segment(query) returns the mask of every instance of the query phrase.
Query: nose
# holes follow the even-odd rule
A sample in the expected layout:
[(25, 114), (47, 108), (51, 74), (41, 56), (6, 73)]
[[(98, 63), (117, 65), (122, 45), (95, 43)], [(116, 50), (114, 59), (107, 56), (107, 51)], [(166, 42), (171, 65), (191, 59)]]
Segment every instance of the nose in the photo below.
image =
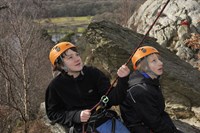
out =
[(159, 61), (159, 65), (163, 65), (163, 63), (160, 59)]
[(80, 60), (80, 56), (79, 55), (75, 55), (74, 58), (74, 59), (76, 62)]

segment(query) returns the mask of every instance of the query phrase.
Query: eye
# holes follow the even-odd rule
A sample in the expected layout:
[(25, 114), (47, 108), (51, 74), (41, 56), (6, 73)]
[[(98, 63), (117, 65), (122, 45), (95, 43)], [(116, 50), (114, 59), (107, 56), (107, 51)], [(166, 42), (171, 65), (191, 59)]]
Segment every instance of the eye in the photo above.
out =
[(159, 55), (158, 59), (161, 61), (163, 60)]
[(152, 62), (156, 62), (156, 59), (153, 59)]
[(71, 56), (67, 56), (66, 55), (67, 59), (71, 59), (73, 57)]

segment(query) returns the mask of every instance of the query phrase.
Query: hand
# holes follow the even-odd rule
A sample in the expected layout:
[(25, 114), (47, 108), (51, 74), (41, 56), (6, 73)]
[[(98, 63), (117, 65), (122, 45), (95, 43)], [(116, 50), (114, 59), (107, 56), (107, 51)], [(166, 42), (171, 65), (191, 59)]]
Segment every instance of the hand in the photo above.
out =
[(81, 110), (80, 117), (80, 121), (83, 122), (87, 122), (90, 117), (91, 113), (90, 110), (83, 110), (82, 112)]
[(118, 70), (117, 72), (118, 76), (122, 78), (123, 77), (129, 76), (127, 75), (130, 73), (130, 69), (125, 65), (122, 65)]

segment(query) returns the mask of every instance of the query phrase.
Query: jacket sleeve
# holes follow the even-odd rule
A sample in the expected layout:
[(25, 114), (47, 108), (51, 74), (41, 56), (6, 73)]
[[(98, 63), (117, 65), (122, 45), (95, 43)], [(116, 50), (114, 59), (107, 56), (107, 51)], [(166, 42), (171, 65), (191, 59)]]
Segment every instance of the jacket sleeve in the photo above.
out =
[[(128, 83), (129, 75), (127, 76), (122, 78), (118, 78), (118, 80), (116, 86), (111, 88), (111, 90), (109, 94), (108, 95), (109, 100), (108, 105), (109, 106), (115, 105), (119, 105), (123, 100), (125, 98), (128, 87)], [(94, 72), (96, 73), (94, 78), (97, 78), (97, 82), (96, 87), (98, 88), (99, 92), (99, 93), (101, 96), (105, 95), (105, 94), (111, 86), (109, 78), (107, 77), (106, 76), (104, 73), (97, 69), (96, 68)]]
[[(133, 96), (136, 103), (132, 105), (137, 109), (137, 114), (142, 120), (144, 124), (145, 125), (146, 125), (155, 133), (174, 133), (175, 131), (175, 126), (173, 126), (169, 117), (164, 110), (162, 110), (158, 107), (157, 100), (153, 95), (141, 87), (138, 86), (137, 91), (131, 92), (132, 96)], [(166, 114), (167, 116), (167, 117), (165, 116)]]
[(64, 109), (65, 105), (61, 103), (63, 102), (59, 99), (59, 97), (56, 92), (54, 88), (48, 87), (47, 92), (46, 90), (45, 101), (46, 113), (48, 117), (52, 122), (53, 123), (58, 123), (62, 125), (66, 125), (66, 126), (70, 127), (74, 124), (72, 123), (80, 123), (80, 113), (81, 111), (79, 110), (67, 111), (67, 109)]
[(125, 76), (127, 77), (119, 78), (115, 87), (113, 88), (112, 89), (109, 95), (108, 95), (110, 100), (110, 104), (113, 105), (117, 105), (121, 104), (121, 103), (125, 98), (127, 93), (128, 87), (128, 82), (129, 76)]

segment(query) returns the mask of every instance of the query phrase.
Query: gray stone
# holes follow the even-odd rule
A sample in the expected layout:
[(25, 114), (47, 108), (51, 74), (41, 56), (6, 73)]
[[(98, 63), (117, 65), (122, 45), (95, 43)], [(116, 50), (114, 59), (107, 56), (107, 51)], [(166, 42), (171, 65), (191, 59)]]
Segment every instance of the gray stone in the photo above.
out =
[[(169, 48), (169, 49), (174, 52), (178, 51), (177, 55), (181, 57), (179, 58), (186, 59), (185, 61), (190, 62), (192, 62), (188, 60), (188, 55), (186, 54), (181, 54), (180, 52), (180, 48), (178, 49), (179, 44), (178, 43), (176, 47), (173, 47), (180, 41), (184, 42), (186, 39), (190, 38), (192, 33), (200, 34), (200, 4), (199, 0), (177, 0), (173, 1), (170, 1), (168, 5), (166, 7), (163, 13), (149, 34), (152, 37), (156, 38), (158, 43), (162, 46), (165, 47)], [(157, 16), (157, 15), (164, 5), (167, 0), (163, 1), (164, 0), (147, 0), (131, 17), (128, 22), (128, 26), (131, 30), (131, 28), (137, 29), (137, 32), (140, 33), (145, 34)], [(195, 58), (196, 62), (191, 64), (192, 65), (196, 68), (196, 66), (198, 60), (196, 60), (195, 56), (197, 55), (199, 50), (195, 50), (192, 56)], [(187, 23), (183, 23), (184, 20)], [(187, 57), (182, 57), (185, 55)], [(200, 67), (197, 67), (199, 70), (200, 68)]]

